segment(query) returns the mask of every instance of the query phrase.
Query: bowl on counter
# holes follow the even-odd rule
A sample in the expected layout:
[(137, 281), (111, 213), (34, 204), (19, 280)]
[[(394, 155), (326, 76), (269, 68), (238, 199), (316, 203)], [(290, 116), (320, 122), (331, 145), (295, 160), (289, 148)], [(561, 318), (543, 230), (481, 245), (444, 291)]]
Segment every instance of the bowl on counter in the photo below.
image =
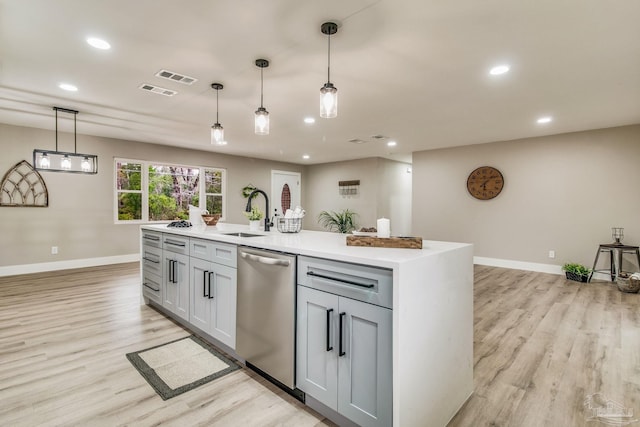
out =
[(207, 226), (215, 226), (218, 222), (221, 216), (220, 214), (203, 214), (201, 215), (203, 220)]

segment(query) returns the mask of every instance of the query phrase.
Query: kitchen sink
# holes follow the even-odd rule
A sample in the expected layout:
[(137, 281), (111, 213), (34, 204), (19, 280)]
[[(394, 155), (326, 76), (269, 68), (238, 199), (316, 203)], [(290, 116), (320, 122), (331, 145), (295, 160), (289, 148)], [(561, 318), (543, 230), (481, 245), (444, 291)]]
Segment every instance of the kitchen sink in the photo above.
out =
[(264, 235), (259, 234), (255, 234), (243, 232), (233, 232), (231, 233), (221, 233), (224, 235), (240, 237), (260, 237)]

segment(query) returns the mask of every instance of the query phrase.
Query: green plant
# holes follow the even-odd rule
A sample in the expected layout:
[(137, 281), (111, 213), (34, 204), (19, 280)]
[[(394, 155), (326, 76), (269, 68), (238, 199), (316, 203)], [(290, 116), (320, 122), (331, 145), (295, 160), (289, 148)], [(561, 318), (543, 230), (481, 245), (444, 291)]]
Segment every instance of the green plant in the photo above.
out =
[(258, 207), (254, 206), (253, 205), (250, 212), (244, 212), (245, 216), (251, 221), (260, 220), (263, 218), (264, 214)]
[(585, 276), (590, 274), (592, 270), (580, 264), (574, 263), (567, 263), (563, 265), (562, 270), (566, 272), (575, 274), (581, 276)]
[(331, 231), (336, 231), (342, 233), (348, 233), (356, 228), (355, 217), (358, 215), (354, 212), (347, 209), (339, 212), (331, 211), (321, 211), (318, 217), (318, 221), (323, 227), (327, 228)]

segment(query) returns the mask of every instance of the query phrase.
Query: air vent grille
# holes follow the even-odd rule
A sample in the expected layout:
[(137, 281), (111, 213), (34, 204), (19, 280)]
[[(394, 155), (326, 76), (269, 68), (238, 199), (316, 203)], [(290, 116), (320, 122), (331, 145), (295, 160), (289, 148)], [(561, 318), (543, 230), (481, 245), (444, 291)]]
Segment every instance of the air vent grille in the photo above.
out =
[(176, 91), (145, 83), (140, 86), (139, 85), (139, 89), (147, 91), (166, 96), (170, 96), (170, 97), (175, 95), (179, 92)]
[(191, 85), (198, 80), (195, 78), (179, 74), (171, 71), (165, 70), (160, 70), (155, 76), (188, 85)]
[(368, 142), (361, 139), (355, 138), (353, 139), (348, 140), (348, 142), (356, 144), (362, 144)]

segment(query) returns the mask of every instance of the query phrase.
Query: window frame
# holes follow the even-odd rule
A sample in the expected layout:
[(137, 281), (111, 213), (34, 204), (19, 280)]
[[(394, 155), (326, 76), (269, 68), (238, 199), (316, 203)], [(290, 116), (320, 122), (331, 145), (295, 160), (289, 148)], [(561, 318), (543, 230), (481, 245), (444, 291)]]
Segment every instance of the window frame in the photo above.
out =
[[(118, 157), (114, 157), (113, 182), (113, 212), (114, 224), (118, 225), (123, 224), (160, 224), (172, 222), (169, 220), (163, 220), (155, 221), (149, 220), (149, 167), (153, 165), (185, 168), (198, 169), (200, 178), (198, 182), (198, 193), (199, 195), (198, 208), (203, 210), (206, 209), (206, 195), (220, 195), (222, 199), (221, 220), (225, 220), (226, 214), (227, 197), (226, 195), (227, 181), (226, 176), (227, 172), (226, 168), (217, 167), (180, 164), (160, 161), (152, 161), (135, 159)], [(117, 187), (117, 163), (136, 163), (141, 165), (141, 191), (133, 190), (119, 190)], [(121, 193), (141, 193), (142, 204), (141, 208), (142, 218), (133, 220), (120, 220), (118, 216), (118, 195)], [(221, 176), (221, 193), (206, 193), (205, 182), (207, 181), (204, 179), (206, 171), (211, 171), (220, 172)]]

